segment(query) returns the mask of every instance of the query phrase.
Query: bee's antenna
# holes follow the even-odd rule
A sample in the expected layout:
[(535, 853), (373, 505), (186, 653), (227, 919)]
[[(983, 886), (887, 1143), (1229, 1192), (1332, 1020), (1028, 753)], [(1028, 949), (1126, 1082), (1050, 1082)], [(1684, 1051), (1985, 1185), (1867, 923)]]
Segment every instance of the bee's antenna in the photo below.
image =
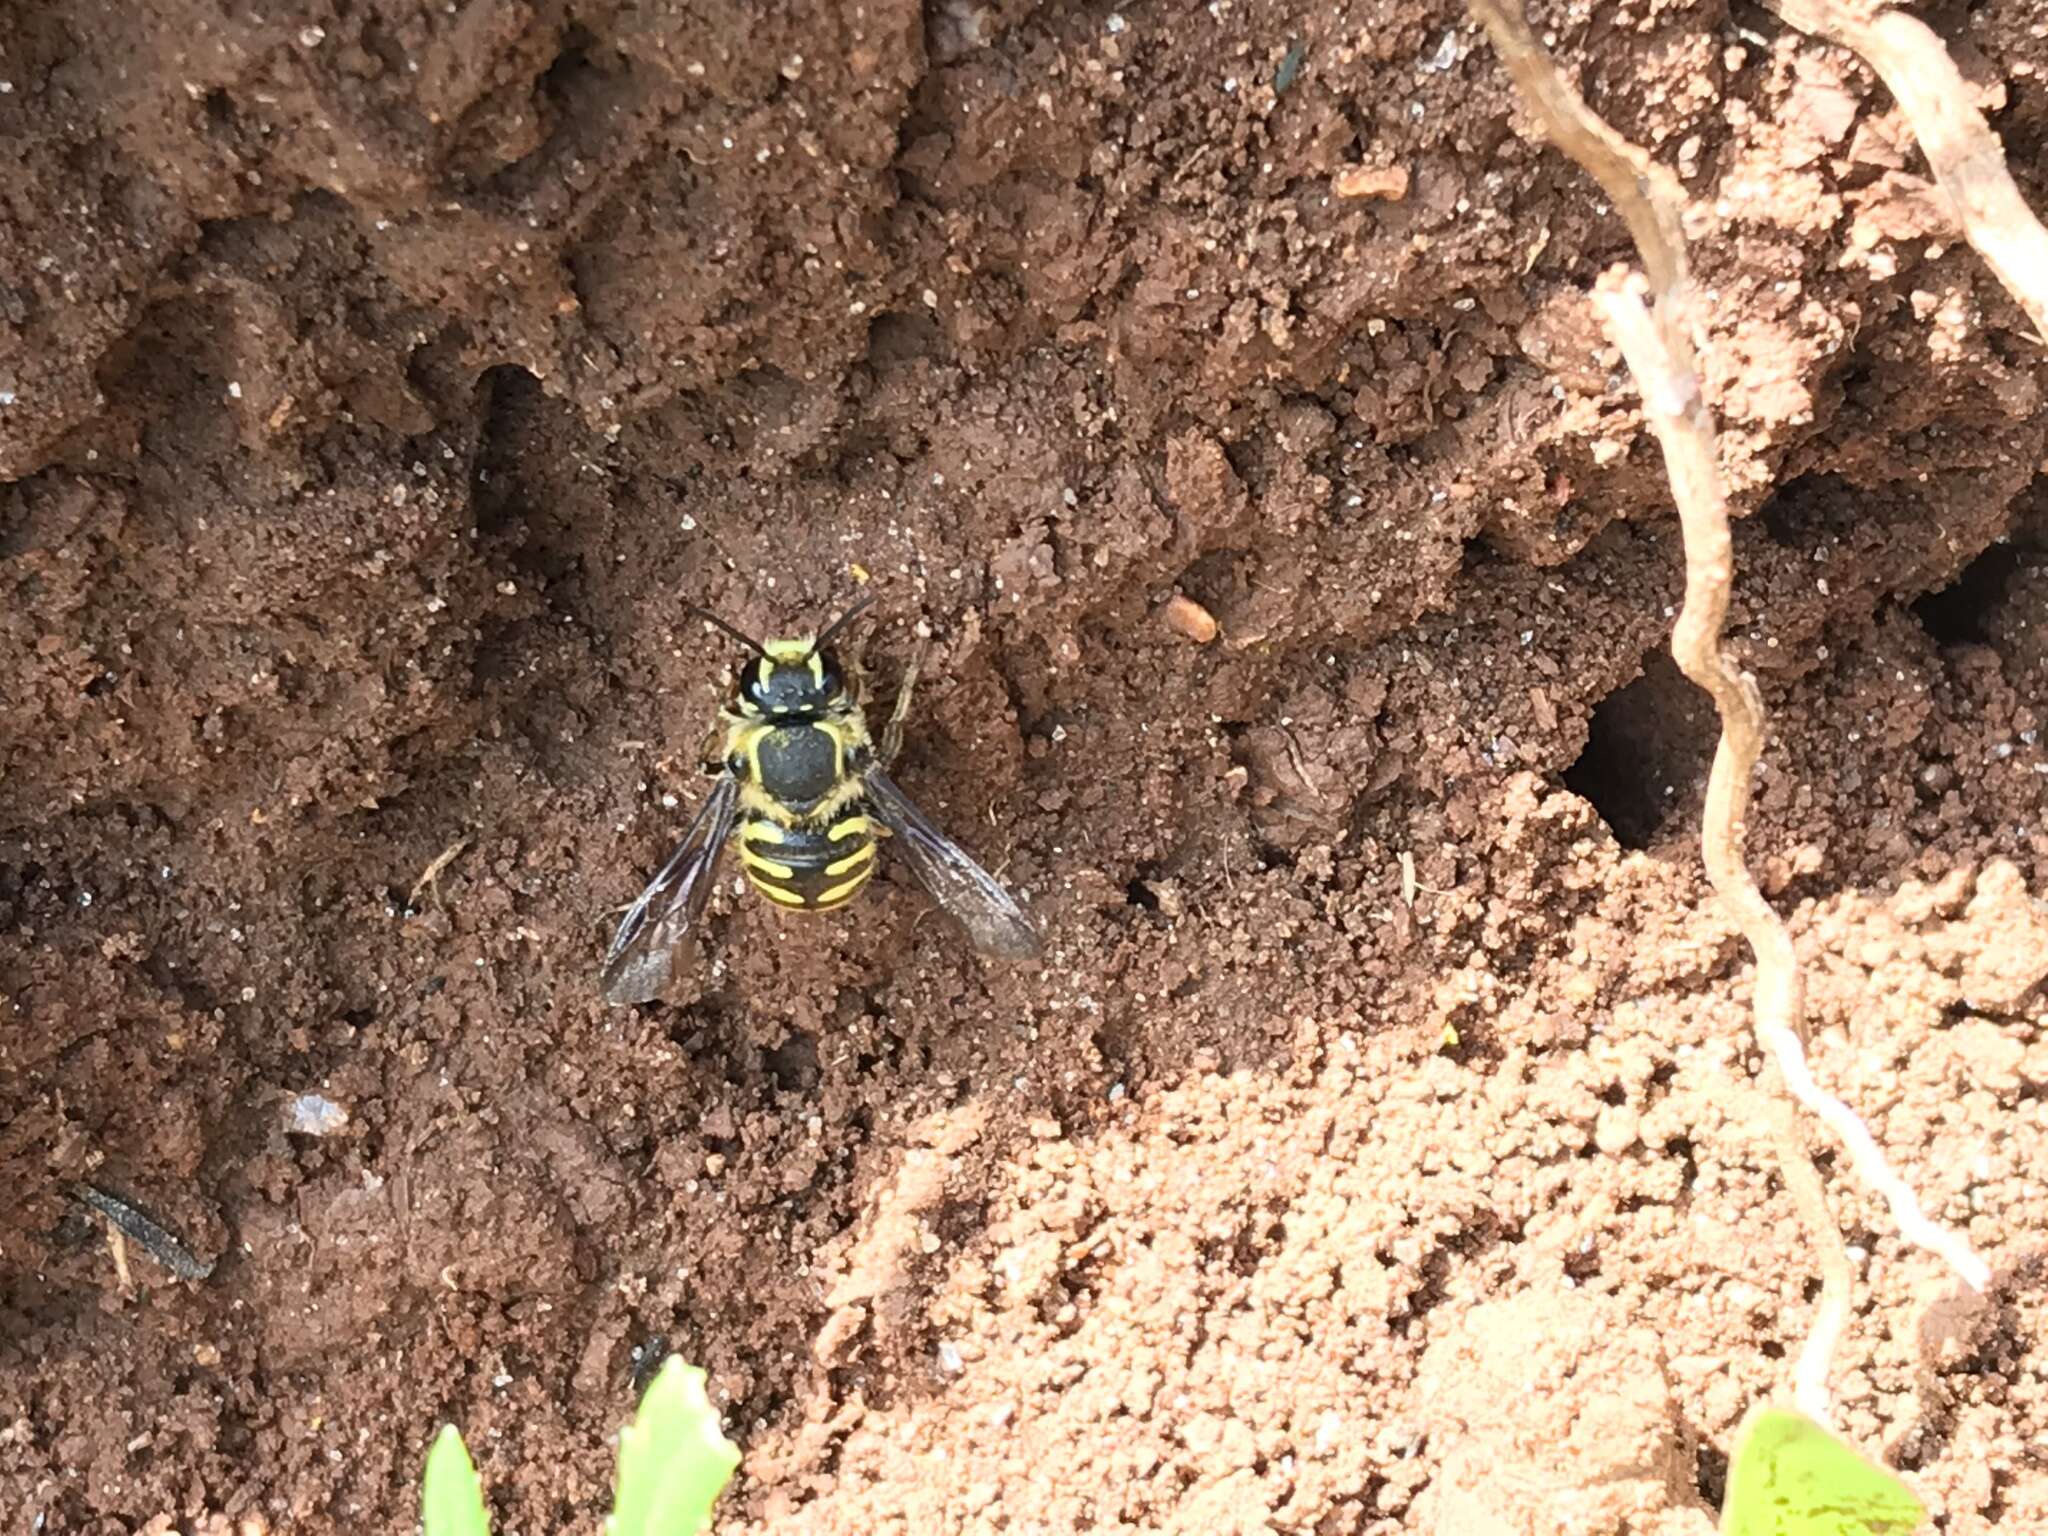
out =
[(694, 605), (686, 610), (687, 614), (704, 619), (766, 659), (767, 653), (763, 645), (706, 608)]
[(816, 655), (828, 641), (851, 621), (873, 604), (878, 594), (871, 593), (841, 615), (825, 628), (812, 644), (811, 654)]

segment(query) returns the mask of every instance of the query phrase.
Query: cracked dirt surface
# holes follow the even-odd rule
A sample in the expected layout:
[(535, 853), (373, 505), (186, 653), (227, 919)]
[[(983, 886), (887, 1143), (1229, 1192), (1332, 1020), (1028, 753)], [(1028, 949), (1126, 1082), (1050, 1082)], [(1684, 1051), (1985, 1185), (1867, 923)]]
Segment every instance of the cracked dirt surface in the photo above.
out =
[[(1745, 953), (1707, 896), (1692, 843), (1711, 725), (1662, 650), (1681, 569), (1658, 459), (1581, 293), (1627, 235), (1533, 131), (1459, 8), (1432, 4), (682, 6), (651, 0), (311, 3), (263, 16), (198, 0), (28, 0), (0, 25), (0, 1175), (0, 1511), (49, 1531), (410, 1529), (418, 1460), (441, 1419), (465, 1427), (505, 1531), (595, 1529), (638, 1363), (669, 1348), (705, 1365), (747, 1459), (720, 1530), (838, 1532), (1708, 1532), (1733, 1428), (1797, 1350), (1814, 1285), (1766, 1147), (1722, 1086), (1747, 1066)], [(1741, 522), (1732, 644), (1774, 710), (1750, 846), (1812, 972), (1816, 1072), (1862, 1108), (1934, 1214), (1965, 1229), (2001, 1275), (1990, 1309), (1947, 1325), (1941, 1274), (1831, 1165), (1862, 1288), (1837, 1382), (1843, 1428), (1902, 1467), (1950, 1534), (2048, 1528), (2048, 1360), (2041, 1293), (2048, 1085), (2048, 514), (2040, 348), (1950, 227), (1895, 111), (1860, 66), (1740, 5), (1536, 8), (1592, 103), (1686, 178), (1714, 340), (1706, 360)], [(607, 926), (679, 834), (730, 645), (683, 614), (697, 601), (754, 630), (799, 630), (864, 588), (881, 591), (868, 656), (885, 689), (924, 624), (935, 636), (900, 778), (1041, 915), (1049, 959), (1035, 974), (983, 969), (898, 871), (834, 919), (803, 922), (721, 895), (704, 959), (671, 1005), (607, 1011), (592, 988)], [(1934, 10), (2039, 207), (2048, 8), (1998, 0)], [(182, 1283), (130, 1247), (125, 1289), (77, 1180), (135, 1200), (216, 1268)], [(303, 1093), (348, 1112), (324, 1138), (291, 1129)]]

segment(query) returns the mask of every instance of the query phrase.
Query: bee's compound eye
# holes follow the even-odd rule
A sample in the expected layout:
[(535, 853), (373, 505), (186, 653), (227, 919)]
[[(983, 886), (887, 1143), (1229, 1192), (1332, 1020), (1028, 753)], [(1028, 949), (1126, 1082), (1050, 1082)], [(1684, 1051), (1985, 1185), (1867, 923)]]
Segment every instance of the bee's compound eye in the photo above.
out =
[(727, 769), (735, 774), (739, 774), (744, 768), (744, 757), (738, 753), (732, 753), (728, 757), (726, 764)]

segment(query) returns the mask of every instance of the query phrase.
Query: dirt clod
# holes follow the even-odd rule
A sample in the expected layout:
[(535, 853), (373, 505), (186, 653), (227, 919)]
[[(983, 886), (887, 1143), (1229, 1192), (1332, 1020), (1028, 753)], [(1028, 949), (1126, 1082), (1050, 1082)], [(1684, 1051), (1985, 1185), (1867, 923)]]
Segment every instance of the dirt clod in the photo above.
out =
[(1543, 1536), (1563, 1532), (1641, 1531), (1659, 1536), (1710, 1536), (1715, 1524), (1694, 1487), (1694, 1453), (1680, 1427), (1657, 1334), (1633, 1322), (1616, 1298), (1552, 1289), (1483, 1304), (1445, 1328), (1424, 1356), (1416, 1386), (1443, 1469), (1417, 1501), (1417, 1529), (1433, 1536), (1465, 1536), (1482, 1531), (1507, 1536)]

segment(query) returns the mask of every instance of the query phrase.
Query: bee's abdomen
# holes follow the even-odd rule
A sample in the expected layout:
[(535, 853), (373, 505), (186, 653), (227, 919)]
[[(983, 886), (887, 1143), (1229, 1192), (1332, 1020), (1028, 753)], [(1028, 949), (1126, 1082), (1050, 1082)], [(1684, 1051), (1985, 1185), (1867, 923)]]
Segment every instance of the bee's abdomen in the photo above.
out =
[(784, 826), (762, 815), (744, 822), (738, 844), (743, 871), (757, 890), (782, 906), (820, 911), (841, 905), (856, 893), (873, 872), (876, 847), (872, 824), (857, 807), (827, 826)]

